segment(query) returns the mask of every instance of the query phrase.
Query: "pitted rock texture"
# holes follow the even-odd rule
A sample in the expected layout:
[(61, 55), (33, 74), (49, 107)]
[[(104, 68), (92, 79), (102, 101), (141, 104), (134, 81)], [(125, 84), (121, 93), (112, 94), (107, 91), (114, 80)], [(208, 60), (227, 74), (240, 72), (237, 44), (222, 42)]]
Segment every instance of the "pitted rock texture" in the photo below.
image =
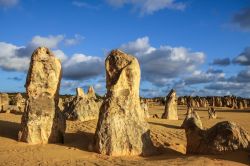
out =
[(140, 67), (136, 58), (120, 51), (121, 50), (113, 50), (108, 56), (105, 61), (106, 69), (106, 79), (107, 95), (101, 107), (97, 127), (95, 134), (93, 147), (95, 151), (99, 153), (113, 156), (136, 155), (148, 155), (154, 152), (154, 148), (150, 138), (149, 124), (145, 120), (144, 111), (141, 109), (139, 96), (140, 74)]
[(62, 115), (58, 108), (59, 94), (59, 90), (61, 78), (61, 64), (59, 60), (54, 56), (50, 50), (44, 47), (40, 47), (34, 51), (31, 58), (30, 67), (28, 72), (25, 86), (28, 98), (23, 116), (22, 115), (21, 129), (18, 135), (18, 140), (34, 144), (59, 143), (63, 142), (66, 125), (65, 119)]

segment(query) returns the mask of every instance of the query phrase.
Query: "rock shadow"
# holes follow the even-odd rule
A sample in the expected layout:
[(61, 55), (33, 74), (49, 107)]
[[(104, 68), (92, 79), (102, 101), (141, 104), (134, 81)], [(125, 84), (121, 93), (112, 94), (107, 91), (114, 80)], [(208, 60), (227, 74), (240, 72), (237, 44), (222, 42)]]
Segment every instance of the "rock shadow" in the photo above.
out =
[(184, 155), (182, 153), (167, 147), (162, 146), (164, 145), (155, 146), (153, 143), (152, 139), (147, 137), (149, 136), (147, 135), (150, 135), (150, 130), (149, 130), (141, 136), (143, 144), (143, 150), (144, 154), (141, 155), (141, 156), (149, 159), (156, 156), (162, 155), (168, 153), (166, 154), (171, 154), (171, 156), (180, 156)]
[(158, 123), (152, 122), (147, 122), (150, 124), (156, 125), (160, 125), (164, 127), (175, 129), (183, 129), (179, 126), (167, 124)]
[(91, 133), (83, 131), (78, 131), (75, 133), (65, 133), (64, 142), (64, 146), (66, 146), (70, 148), (75, 148), (85, 151), (93, 152), (89, 149), (89, 146), (93, 144), (94, 134), (95, 133)]
[(21, 125), (19, 123), (7, 121), (0, 120), (0, 137), (3, 137), (12, 139), (17, 141), (18, 135), (19, 129), (20, 131)]

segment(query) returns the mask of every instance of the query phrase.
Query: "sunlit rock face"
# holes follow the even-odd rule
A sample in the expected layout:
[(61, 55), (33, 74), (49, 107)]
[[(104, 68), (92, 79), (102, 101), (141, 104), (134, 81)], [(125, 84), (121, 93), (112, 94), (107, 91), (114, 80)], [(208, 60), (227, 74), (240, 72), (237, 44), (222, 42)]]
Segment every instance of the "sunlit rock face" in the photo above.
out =
[(106, 81), (107, 93), (106, 98), (103, 103), (101, 107), (97, 127), (95, 134), (94, 143), (93, 147), (95, 151), (99, 153), (113, 156), (136, 155), (147, 155), (153, 152), (154, 150), (150, 137), (149, 126), (145, 119), (144, 111), (141, 109), (139, 96), (140, 74), (140, 67), (138, 62), (136, 58), (132, 56), (122, 52), (118, 50), (113, 50), (108, 56), (105, 61), (106, 69)]
[(9, 95), (6, 93), (1, 93), (0, 96), (0, 112), (6, 112), (8, 110), (9, 106)]
[(146, 101), (141, 101), (141, 107), (144, 112), (145, 117), (146, 119), (150, 118), (149, 110), (148, 105)]
[(176, 91), (172, 89), (169, 93), (167, 97), (166, 98), (165, 111), (162, 116), (163, 119), (176, 120), (178, 120), (177, 107), (177, 102)]
[(66, 125), (65, 119), (62, 115), (58, 108), (59, 94), (59, 90), (61, 78), (61, 63), (59, 59), (57, 59), (49, 49), (44, 47), (40, 47), (36, 49), (32, 55), (29, 69), (25, 85), (28, 98), (27, 101), (25, 111), (22, 117), (21, 129), (18, 135), (19, 141), (27, 142), (33, 144), (56, 143), (61, 143), (63, 142)]
[(190, 122), (191, 121), (193, 121), (191, 122), (200, 129), (203, 129), (202, 121), (201, 121), (200, 117), (197, 112), (192, 109), (192, 111), (188, 114), (186, 116), (181, 126), (181, 127), (185, 129)]
[(87, 121), (91, 120), (98, 119), (99, 112), (102, 101), (98, 101), (91, 97), (88, 97), (87, 95), (83, 97), (80, 97), (78, 96), (74, 98), (69, 109), (65, 110), (64, 113), (67, 118), (68, 119), (72, 120)]
[(78, 87), (77, 89), (76, 87), (76, 96), (79, 97), (84, 97), (85, 96), (84, 92), (82, 88)]
[(17, 106), (19, 112), (24, 112), (25, 107), (25, 103), (26, 101), (24, 97), (19, 93), (15, 96), (14, 95), (13, 101), (13, 105)]
[(93, 87), (94, 86), (90, 86), (87, 93), (88, 98), (91, 98), (96, 99), (96, 96), (95, 91)]
[(69, 103), (68, 104), (64, 109), (63, 112), (66, 118), (66, 119), (71, 120), (87, 121), (91, 120), (98, 119), (99, 112), (101, 104), (102, 104), (102, 99), (97, 99), (95, 95), (95, 93), (93, 87), (90, 87), (91, 91), (90, 89), (87, 94), (84, 94), (82, 88), (76, 88), (76, 96), (74, 96), (72, 100), (66, 101), (65, 104)]

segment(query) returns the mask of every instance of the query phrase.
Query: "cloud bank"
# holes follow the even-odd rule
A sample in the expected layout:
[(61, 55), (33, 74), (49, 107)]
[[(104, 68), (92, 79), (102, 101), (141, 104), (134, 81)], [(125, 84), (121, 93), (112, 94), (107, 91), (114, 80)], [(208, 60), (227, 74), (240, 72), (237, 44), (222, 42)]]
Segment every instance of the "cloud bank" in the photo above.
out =
[(79, 36), (75, 36), (75, 38), (69, 38), (71, 39), (66, 38), (62, 35), (52, 36), (45, 37), (39, 36), (34, 36), (30, 42), (25, 46), (16, 46), (16, 45), (4, 42), (0, 42), (0, 50), (2, 50), (0, 53), (0, 69), (7, 71), (13, 71), (26, 72), (28, 69), (31, 55), (36, 48), (40, 46), (44, 46), (50, 48), (57, 57), (62, 60), (63, 72), (63, 77), (66, 79), (76, 80), (80, 80), (87, 79), (91, 77), (97, 76), (103, 73), (104, 63), (102, 59), (98, 57), (94, 56), (89, 56), (82, 54), (75, 53), (71, 56), (67, 56), (63, 51), (59, 49), (59, 46), (66, 43), (71, 45), (76, 44), (75, 42), (79, 40)]
[(121, 45), (120, 49), (126, 52), (134, 55), (138, 57), (141, 66), (143, 78), (144, 79), (156, 85), (161, 86), (172, 80), (170, 79), (181, 77), (179, 76), (185, 75), (191, 73), (197, 69), (200, 65), (204, 63), (205, 59), (205, 54), (202, 52), (194, 52), (187, 48), (183, 47), (172, 47), (167, 45), (163, 45), (158, 48), (151, 46), (149, 42), (149, 37), (145, 37), (139, 38), (137, 40), (129, 42), (125, 44)]

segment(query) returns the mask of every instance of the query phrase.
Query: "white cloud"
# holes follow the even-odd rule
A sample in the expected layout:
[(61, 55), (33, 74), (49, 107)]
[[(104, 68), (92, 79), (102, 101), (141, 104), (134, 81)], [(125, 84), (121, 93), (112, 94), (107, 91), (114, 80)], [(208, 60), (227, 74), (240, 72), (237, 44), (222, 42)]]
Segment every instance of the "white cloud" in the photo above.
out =
[[(4, 42), (0, 42), (0, 51), (1, 49), (0, 56), (0, 66), (3, 70), (20, 71), (26, 71), (28, 68), (30, 60), (30, 57), (35, 49), (40, 46), (44, 46), (49, 48), (52, 49), (57, 48), (64, 38), (63, 35), (52, 36), (52, 35), (47, 37), (35, 36), (32, 39), (27, 45), (28, 46), (18, 46), (8, 43)], [(62, 61), (66, 60), (66, 55), (60, 50), (55, 50), (55, 52)]]
[(13, 71), (26, 71), (28, 67), (30, 61), (28, 57), (20, 57), (16, 55), (16, 52), (23, 47), (18, 47), (12, 44), (7, 43), (3, 42), (0, 42), (0, 68), (4, 69), (2, 70)]
[(146, 37), (139, 38), (134, 41), (129, 42), (120, 46), (121, 49), (126, 51), (136, 56), (140, 56), (146, 54), (147, 54), (155, 50), (155, 48), (151, 47), (149, 43), (149, 37), (146, 36)]
[(35, 46), (33, 47), (43, 46), (47, 47), (51, 49), (57, 48), (59, 44), (63, 41), (65, 37), (63, 35), (59, 35), (55, 36), (51, 35), (47, 37), (37, 36), (33, 37), (32, 42), (31, 40), (30, 45)]
[(60, 62), (65, 62), (68, 58), (66, 54), (65, 56), (65, 53), (61, 50), (57, 49), (59, 50), (53, 50), (54, 55), (62, 61)]
[(196, 70), (198, 66), (204, 63), (205, 58), (205, 54), (202, 52), (192, 52), (191, 50), (184, 47), (175, 47), (167, 46), (163, 45), (158, 48), (156, 48), (150, 45), (148, 37), (144, 37), (120, 46), (121, 50), (134, 55), (138, 57), (141, 67), (142, 73), (142, 77), (146, 80), (151, 82), (157, 85), (163, 85), (168, 83), (172, 78), (176, 78), (186, 74), (189, 74)]
[(61, 60), (63, 68), (63, 74), (64, 78), (74, 80), (79, 80), (97, 76), (104, 72), (104, 63), (102, 59), (98, 57), (93, 56), (89, 56), (82, 54), (74, 54), (69, 57), (60, 49), (58, 49), (60, 43), (66, 41), (64, 35), (59, 35), (55, 36), (51, 36), (45, 37), (37, 36), (33, 37), (31, 41), (25, 46), (18, 46), (4, 42), (0, 42), (0, 68), (4, 70), (11, 71), (18, 71), (22, 72), (27, 70), (29, 66), (30, 58), (33, 52), (37, 47), (41, 46), (45, 46), (51, 49), (55, 56), (56, 56)]
[(78, 44), (84, 39), (84, 37), (78, 34), (75, 34), (74, 38), (71, 38), (65, 39), (65, 45), (70, 46)]
[(140, 14), (152, 14), (160, 10), (167, 9), (184, 10), (186, 6), (184, 3), (179, 3), (174, 1), (176, 0), (105, 0), (112, 6), (117, 7), (121, 7), (125, 5), (130, 5), (135, 9), (140, 11)]
[(105, 71), (104, 68), (104, 62), (101, 58), (93, 56), (87, 56), (83, 54), (75, 54), (67, 60), (68, 61), (63, 64), (64, 71), (63, 74), (64, 78), (74, 80), (78, 80), (85, 79), (97, 76), (101, 74)]

